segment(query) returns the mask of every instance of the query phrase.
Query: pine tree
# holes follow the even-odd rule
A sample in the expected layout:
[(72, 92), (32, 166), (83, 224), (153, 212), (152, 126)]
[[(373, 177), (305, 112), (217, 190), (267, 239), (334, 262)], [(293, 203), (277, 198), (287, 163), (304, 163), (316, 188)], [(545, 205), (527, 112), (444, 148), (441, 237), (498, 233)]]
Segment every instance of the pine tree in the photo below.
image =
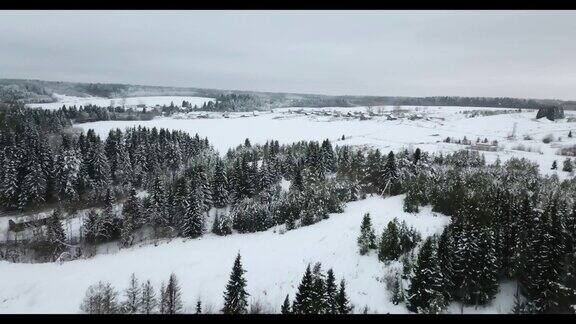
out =
[(134, 273), (132, 273), (130, 278), (130, 282), (128, 287), (125, 291), (125, 295), (126, 299), (123, 306), (125, 312), (129, 314), (135, 314), (139, 312), (141, 308), (140, 291), (140, 289), (137, 278), (136, 278)]
[(56, 183), (59, 197), (62, 201), (71, 202), (78, 200), (77, 184), (79, 175), (80, 163), (81, 162), (78, 150), (74, 149), (74, 145), (65, 135), (63, 138), (60, 154), (57, 155), (56, 160), (56, 168), (57, 172), (56, 177)]
[(289, 298), (289, 295), (286, 295), (286, 297), (281, 307), (281, 314), (291, 314)]
[(165, 186), (164, 184), (158, 175), (156, 175), (151, 191), (147, 213), (150, 222), (154, 227), (155, 233), (158, 227), (163, 227), (168, 226), (171, 222), (171, 218), (168, 212), (167, 200)]
[(232, 222), (230, 219), (229, 215), (225, 214), (216, 214), (215, 217), (212, 228), (212, 232), (215, 234), (223, 236), (223, 235), (227, 235), (232, 234)]
[(365, 183), (365, 187), (368, 192), (378, 192), (383, 189), (381, 187), (383, 173), (381, 152), (377, 149), (369, 152), (367, 156), (365, 165), (366, 171), (363, 181)]
[(198, 198), (199, 189), (191, 191), (187, 198), (183, 217), (180, 223), (180, 234), (185, 237), (197, 238), (203, 234), (204, 230), (204, 215), (202, 211), (201, 203)]
[(338, 314), (337, 293), (337, 286), (335, 282), (335, 277), (332, 269), (327, 270), (326, 285), (326, 289), (325, 287), (326, 295), (326, 309), (325, 313), (330, 314)]
[(405, 298), (403, 290), (399, 276), (396, 276), (393, 283), (392, 290), (392, 298), (391, 300), (394, 305), (397, 305), (405, 300)]
[(485, 230), (480, 233), (478, 240), (479, 240), (478, 244), (480, 253), (477, 256), (476, 267), (482, 269), (479, 273), (479, 277), (478, 279), (480, 288), (476, 300), (476, 304), (485, 304), (494, 298), (494, 297), (498, 291), (498, 267), (494, 242), (494, 233), (490, 230)]
[(416, 148), (416, 149), (413, 155), (413, 163), (416, 164), (417, 164), (419, 160), (420, 162), (421, 156), (421, 152), (420, 148)]
[(443, 229), (443, 231), (439, 238), (438, 242), (437, 255), (444, 281), (445, 292), (444, 296), (446, 300), (451, 300), (451, 294), (455, 289), (453, 278), (453, 267), (452, 263), (453, 251), (454, 246), (451, 234), (450, 226)]
[(235, 260), (231, 275), (224, 294), (224, 306), (222, 310), (223, 314), (245, 314), (247, 310), (247, 296), (249, 296), (245, 289), (246, 287), (246, 280), (244, 276), (245, 271), (242, 267), (240, 254), (238, 254)]
[(403, 205), (403, 209), (405, 212), (412, 213), (418, 213), (419, 211), (419, 204), (418, 195), (416, 191), (419, 188), (414, 187), (410, 187), (406, 193), (406, 197), (405, 197)]
[(164, 289), (162, 298), (163, 302), (162, 313), (165, 314), (176, 314), (181, 312), (183, 307), (181, 299), (181, 289), (175, 274), (171, 274), (169, 280)]
[(572, 162), (570, 158), (567, 158), (563, 163), (563, 167), (562, 171), (568, 172), (572, 172), (573, 168), (573, 166)]
[(386, 229), (383, 232), (381, 237), (378, 255), (379, 260), (384, 262), (397, 259), (401, 255), (402, 251), (400, 244), (400, 240), (398, 228), (398, 224), (396, 219), (389, 222)]
[(47, 241), (53, 250), (53, 255), (56, 257), (61, 252), (65, 250), (66, 246), (66, 238), (65, 233), (60, 220), (62, 216), (62, 210), (58, 206), (52, 214), (48, 219), (46, 226), (46, 235)]
[(99, 137), (95, 137), (92, 142), (90, 149), (87, 153), (87, 160), (82, 162), (87, 163), (87, 171), (90, 182), (90, 187), (97, 192), (106, 190), (110, 182), (110, 165), (105, 153), (104, 147)]
[(144, 314), (151, 314), (155, 311), (157, 304), (154, 289), (151, 284), (150, 280), (148, 280), (142, 285), (141, 292), (141, 298), (139, 303), (141, 307), (141, 312)]
[(353, 307), (350, 303), (346, 294), (345, 284), (345, 280), (343, 278), (340, 283), (339, 290), (336, 298), (336, 302), (338, 307), (338, 314), (348, 314), (352, 312), (353, 308)]
[(363, 218), (360, 231), (360, 235), (357, 240), (360, 250), (360, 255), (365, 255), (371, 249), (376, 249), (376, 237), (371, 223), (370, 214), (366, 213)]
[(2, 162), (3, 169), (0, 169), (2, 182), (1, 185), (1, 196), (3, 201), (6, 206), (15, 207), (20, 189), (21, 184), (18, 179), (18, 168), (20, 164), (21, 154), (20, 149), (13, 143), (8, 143), (8, 144), (4, 151), (4, 158)]
[(404, 279), (408, 279), (410, 276), (412, 272), (412, 266), (411, 259), (408, 255), (404, 255), (402, 258), (402, 278)]
[(325, 139), (322, 143), (321, 150), (321, 163), (322, 161), (323, 170), (325, 173), (332, 172), (336, 172), (337, 167), (336, 164), (336, 157), (331, 143), (329, 139)]
[(35, 205), (44, 201), (48, 180), (43, 169), (43, 155), (47, 153), (44, 148), (40, 143), (40, 139), (38, 133), (35, 131), (30, 131), (28, 139), (25, 143), (27, 147), (22, 148), (27, 157), (22, 162), (23, 172), (25, 175), (21, 184), (20, 192), (18, 196), (18, 206), (20, 210), (24, 210), (25, 207), (30, 204)]
[(384, 166), (383, 172), (384, 180), (385, 184), (384, 191), (394, 195), (398, 193), (398, 186), (397, 181), (398, 173), (396, 161), (394, 153), (390, 151), (387, 157), (386, 162)]
[(214, 175), (212, 183), (212, 195), (213, 203), (216, 208), (222, 208), (229, 204), (229, 194), (228, 189), (229, 185), (224, 164), (221, 160), (218, 160), (216, 164)]
[(140, 218), (140, 207), (135, 188), (130, 189), (130, 195), (127, 201), (123, 204), (122, 209), (123, 220), (122, 224), (121, 235), (121, 241), (123, 246), (126, 247), (131, 246), (133, 241), (133, 233), (136, 227), (137, 223)]
[(435, 253), (432, 239), (428, 238), (424, 243), (418, 255), (418, 258), (411, 281), (410, 287), (408, 291), (408, 309), (413, 312), (420, 312), (427, 311), (428, 307), (434, 306), (435, 309), (444, 307), (446, 302), (443, 298), (444, 294), (442, 289), (443, 280)]
[(305, 273), (299, 286), (293, 303), (292, 308), (293, 313), (298, 314), (314, 314), (313, 303), (313, 288), (314, 280), (309, 264), (306, 269)]
[(312, 272), (313, 276), (312, 299), (312, 306), (314, 314), (323, 314), (327, 311), (326, 286), (324, 275), (322, 272), (321, 265), (320, 263), (316, 263), (314, 267)]

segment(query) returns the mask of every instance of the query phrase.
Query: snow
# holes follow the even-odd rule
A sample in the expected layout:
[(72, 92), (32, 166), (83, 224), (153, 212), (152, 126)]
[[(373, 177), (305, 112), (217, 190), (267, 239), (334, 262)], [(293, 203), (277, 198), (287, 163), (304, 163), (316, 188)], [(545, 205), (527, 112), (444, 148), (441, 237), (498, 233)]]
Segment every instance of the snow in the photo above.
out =
[(40, 108), (54, 110), (61, 108), (63, 106), (61, 105), (72, 106), (76, 105), (77, 107), (89, 104), (107, 107), (111, 105), (114, 106), (123, 106), (123, 102), (126, 107), (135, 107), (138, 105), (144, 105), (148, 107), (160, 106), (165, 105), (170, 105), (172, 101), (176, 106), (180, 106), (184, 100), (191, 102), (192, 106), (196, 105), (200, 108), (205, 102), (214, 101), (216, 99), (211, 98), (184, 96), (162, 96), (140, 97), (113, 98), (93, 97), (76, 97), (57, 94), (53, 94), (53, 96), (58, 101), (51, 103), (38, 103), (28, 104), (25, 106), (32, 108)]
[(328, 220), (280, 234), (273, 229), (265, 232), (233, 235), (222, 237), (208, 234), (196, 240), (177, 239), (159, 244), (121, 250), (113, 254), (101, 254), (89, 259), (77, 260), (63, 263), (23, 264), (0, 262), (0, 276), (3, 280), (0, 291), (0, 313), (75, 313), (79, 311), (79, 305), (88, 286), (100, 280), (110, 281), (118, 290), (126, 288), (132, 271), (141, 280), (150, 279), (156, 288), (174, 272), (181, 282), (185, 307), (192, 309), (197, 299), (201, 298), (204, 306), (212, 305), (216, 311), (222, 306), (222, 296), (236, 253), (241, 252), (251, 301), (259, 299), (277, 311), (288, 293), (292, 299), (308, 263), (321, 262), (324, 269), (333, 268), (337, 279), (345, 278), (350, 299), (360, 312), (365, 305), (372, 311), (383, 313), (407, 313), (405, 306), (392, 304), (382, 278), (387, 266), (378, 261), (376, 251), (361, 257), (356, 242), (363, 214), (369, 211), (377, 233), (381, 233), (387, 223), (395, 217), (418, 229), (424, 237), (440, 232), (449, 222), (449, 217), (432, 213), (429, 208), (423, 208), (419, 214), (409, 214), (402, 212), (403, 195), (389, 198), (370, 197), (365, 200), (349, 203), (342, 214), (332, 214)]

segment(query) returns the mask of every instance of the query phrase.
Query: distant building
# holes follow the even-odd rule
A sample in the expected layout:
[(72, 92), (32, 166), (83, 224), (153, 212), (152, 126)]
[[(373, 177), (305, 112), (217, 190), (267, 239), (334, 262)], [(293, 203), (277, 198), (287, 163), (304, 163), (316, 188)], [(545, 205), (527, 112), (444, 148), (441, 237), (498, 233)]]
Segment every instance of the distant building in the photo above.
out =
[(475, 142), (477, 143), (472, 143), (470, 146), (472, 149), (480, 151), (496, 151), (498, 150), (498, 146), (497, 143), (489, 143)]

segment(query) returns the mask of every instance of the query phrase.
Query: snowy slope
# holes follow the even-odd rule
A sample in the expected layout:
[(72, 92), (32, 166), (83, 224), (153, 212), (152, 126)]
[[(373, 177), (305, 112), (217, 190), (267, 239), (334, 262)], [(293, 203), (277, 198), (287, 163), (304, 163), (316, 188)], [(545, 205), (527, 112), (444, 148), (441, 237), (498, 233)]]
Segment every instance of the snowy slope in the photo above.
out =
[(439, 232), (449, 221), (449, 217), (434, 214), (427, 208), (415, 215), (402, 212), (403, 195), (385, 199), (374, 197), (361, 201), (349, 203), (343, 214), (332, 214), (330, 218), (314, 225), (279, 234), (271, 230), (259, 233), (242, 234), (220, 237), (209, 234), (195, 240), (178, 239), (155, 246), (133, 247), (114, 254), (99, 255), (94, 258), (63, 263), (27, 264), (14, 264), (0, 261), (0, 277), (2, 281), (0, 292), (0, 313), (76, 313), (87, 286), (100, 280), (107, 280), (119, 289), (125, 289), (130, 273), (134, 272), (139, 279), (150, 279), (157, 288), (173, 271), (178, 277), (182, 285), (185, 306), (192, 307), (199, 296), (205, 305), (212, 304), (215, 310), (221, 307), (223, 290), (228, 279), (236, 253), (241, 253), (251, 298), (273, 303), (272, 307), (278, 310), (286, 294), (294, 295), (307, 263), (321, 261), (325, 270), (332, 267), (337, 277), (346, 279), (351, 301), (360, 309), (367, 305), (371, 311), (399, 313), (407, 312), (404, 306), (391, 304), (384, 283), (380, 281), (385, 272), (383, 263), (378, 262), (376, 252), (362, 257), (358, 254), (356, 242), (363, 214), (370, 211), (377, 233), (380, 233), (389, 221), (396, 217), (421, 231), (424, 237)]

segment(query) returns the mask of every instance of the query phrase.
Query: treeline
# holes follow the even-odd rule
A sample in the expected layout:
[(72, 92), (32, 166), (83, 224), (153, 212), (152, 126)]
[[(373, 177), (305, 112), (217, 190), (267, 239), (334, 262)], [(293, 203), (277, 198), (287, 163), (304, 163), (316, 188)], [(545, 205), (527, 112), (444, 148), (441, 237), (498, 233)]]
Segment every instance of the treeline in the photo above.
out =
[(149, 186), (154, 177), (162, 173), (173, 177), (203, 152), (214, 154), (207, 140), (189, 136), (185, 132), (142, 128), (132, 128), (125, 131), (112, 130), (104, 142), (93, 130), (79, 134), (69, 131), (70, 122), (62, 111), (31, 110), (20, 108), (4, 110), (0, 116), (0, 159), (3, 165), (0, 176), (0, 201), (3, 209), (11, 210), (15, 209), (23, 210), (57, 202), (67, 206), (88, 204), (103, 200), (108, 188), (112, 187), (115, 192), (127, 192), (129, 187), (142, 188)]
[(222, 94), (217, 97), (215, 101), (209, 101), (204, 103), (200, 108), (200, 110), (205, 111), (248, 111), (259, 110), (263, 108), (265, 103), (263, 99), (252, 95), (246, 94)]
[[(368, 96), (364, 97), (356, 96), (331, 96), (303, 95), (301, 99), (290, 100), (288, 106), (301, 107), (339, 107), (362, 106), (380, 106), (385, 105), (394, 106), (398, 105), (415, 106), (449, 106), (472, 107), (492, 107), (538, 109), (544, 105), (557, 104), (565, 104), (554, 100), (542, 100), (502, 97), (459, 97), (447, 96), (425, 97), (382, 97)], [(573, 106), (571, 102), (565, 102), (567, 107)]]
[(136, 110), (132, 108), (127, 108), (120, 106), (111, 106), (105, 107), (89, 104), (77, 107), (75, 105), (69, 106), (63, 105), (59, 110), (74, 123), (80, 123), (109, 120), (150, 120), (157, 116), (162, 115), (166, 111), (176, 110), (176, 106), (164, 106), (161, 110), (151, 109), (147, 110), (144, 106), (142, 110)]
[[(124, 300), (120, 300), (120, 293), (108, 282), (99, 282), (89, 287), (79, 308), (83, 313), (92, 314), (171, 314), (192, 313), (196, 314), (213, 313), (212, 305), (206, 307), (199, 298), (192, 311), (185, 308), (182, 299), (182, 290), (176, 275), (172, 273), (167, 282), (162, 283), (157, 296), (154, 288), (149, 279), (141, 284), (133, 273), (130, 278), (128, 287), (123, 291)], [(338, 287), (332, 268), (324, 275), (320, 263), (316, 263), (312, 272), (309, 264), (296, 293), (295, 300), (290, 304), (288, 294), (280, 309), (281, 314), (350, 314), (354, 308), (348, 300), (344, 278)], [(247, 291), (247, 282), (244, 275), (245, 271), (242, 266), (240, 253), (236, 258), (227, 284), (223, 296), (223, 306), (218, 312), (225, 314), (257, 314), (278, 312), (270, 308), (264, 308), (261, 301), (257, 300), (249, 305), (248, 299), (250, 295)]]

